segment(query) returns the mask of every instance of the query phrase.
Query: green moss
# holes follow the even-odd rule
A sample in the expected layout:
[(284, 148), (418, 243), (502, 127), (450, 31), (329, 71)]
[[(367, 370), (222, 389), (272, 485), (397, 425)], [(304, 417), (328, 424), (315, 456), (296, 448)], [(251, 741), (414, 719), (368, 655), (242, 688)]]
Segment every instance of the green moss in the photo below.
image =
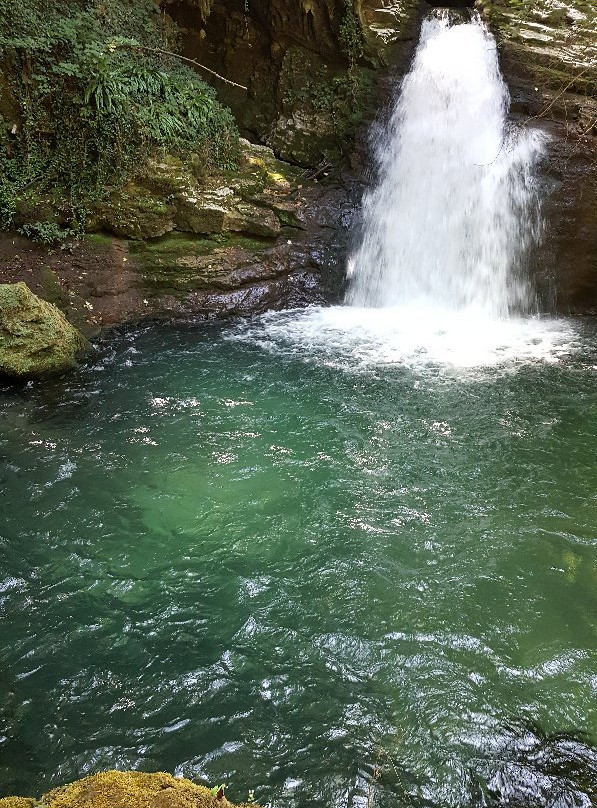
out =
[(284, 115), (299, 121), (299, 125), (295, 127), (288, 148), (283, 142), (271, 141), (274, 148), (283, 155), (315, 166), (323, 160), (336, 164), (349, 154), (356, 133), (363, 121), (374, 115), (376, 106), (374, 87), (375, 72), (354, 62), (346, 69), (339, 69), (323, 62), (320, 58), (299, 48), (291, 48), (285, 56), (280, 78), (280, 89), (282, 96), (282, 111)]
[(89, 233), (84, 236), (84, 240), (92, 244), (95, 249), (102, 249), (107, 250), (112, 248), (112, 237), (102, 233)]
[(0, 372), (20, 378), (29, 378), (45, 374), (58, 373), (73, 367), (78, 353), (86, 347), (86, 340), (65, 318), (63, 314), (53, 305), (35, 296), (23, 282), (15, 284), (0, 284)]
[(190, 237), (186, 234), (172, 234), (160, 239), (131, 245), (131, 252), (139, 266), (144, 285), (150, 294), (163, 294), (167, 293), (178, 295), (201, 289), (209, 289), (219, 285), (219, 281), (229, 273), (230, 267), (226, 262), (227, 255), (233, 252), (249, 254), (248, 259), (263, 252), (272, 243), (266, 240), (242, 237), (237, 235), (219, 234), (208, 238)]
[(44, 300), (60, 308), (68, 304), (68, 296), (62, 287), (56, 274), (50, 267), (43, 267), (40, 272), (39, 279), (42, 287), (43, 297)]

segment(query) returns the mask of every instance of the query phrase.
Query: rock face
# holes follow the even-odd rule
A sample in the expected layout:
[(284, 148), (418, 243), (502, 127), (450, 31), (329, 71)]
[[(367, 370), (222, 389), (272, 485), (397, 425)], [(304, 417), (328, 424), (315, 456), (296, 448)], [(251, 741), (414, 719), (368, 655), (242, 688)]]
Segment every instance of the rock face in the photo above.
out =
[(24, 379), (51, 373), (61, 372), (74, 366), (77, 353), (85, 347), (85, 340), (77, 330), (69, 324), (62, 313), (53, 305), (36, 297), (23, 282), (0, 285), (0, 373)]
[(243, 142), (238, 170), (203, 176), (192, 162), (170, 157), (150, 163), (136, 179), (97, 208), (87, 226), (97, 232), (72, 245), (70, 251), (54, 250), (13, 237), (0, 239), (0, 283), (26, 281), (35, 293), (57, 305), (87, 337), (103, 326), (131, 322), (150, 317), (192, 317), (206, 319), (325, 302), (338, 295), (342, 287), (346, 249), (361, 190), (360, 185), (347, 177), (340, 183), (322, 174), (311, 180), (308, 172), (277, 160), (270, 149)]
[(194, 174), (193, 164), (173, 158), (151, 163), (138, 178), (96, 212), (92, 227), (130, 239), (128, 254), (144, 292), (145, 314), (211, 316), (254, 313), (313, 302), (324, 302), (324, 288), (330, 289), (332, 276), (338, 275), (347, 238), (347, 227), (357, 200), (352, 203), (350, 191), (336, 185), (309, 181), (305, 172), (274, 157), (271, 149), (241, 140), (241, 155), (238, 170), (203, 176)]
[(548, 134), (547, 154), (542, 166), (545, 226), (544, 242), (535, 255), (533, 269), (547, 305), (554, 305), (559, 311), (579, 313), (597, 311), (597, 41), (597, 2), (592, 1), (537, 0), (533, 3), (495, 0), (483, 3), (483, 12), (496, 35), (502, 69), (511, 92), (513, 117), (520, 124), (539, 127)]
[(283, 225), (292, 219), (293, 203), (288, 204), (288, 193), (300, 183), (301, 173), (293, 167), (276, 159), (270, 149), (242, 140), (238, 168), (233, 171), (204, 173), (194, 154), (184, 160), (171, 156), (151, 160), (135, 178), (95, 210), (87, 226), (87, 230), (109, 232), (115, 235), (138, 240), (155, 239), (174, 232), (208, 235), (237, 233), (252, 237), (275, 239), (280, 233)]
[(0, 800), (0, 808), (235, 808), (223, 796), (219, 799), (207, 788), (197, 785), (186, 779), (176, 778), (164, 773), (150, 773), (109, 771), (89, 776), (70, 784), (55, 789), (45, 794), (38, 800), (31, 798), (9, 797)]
[(248, 88), (247, 93), (218, 83), (218, 92), (235, 114), (242, 130), (272, 148), (279, 158), (304, 166), (335, 164), (351, 155), (355, 134), (376, 116), (380, 94), (379, 69), (396, 60), (401, 44), (409, 55), (416, 37), (417, 22), (425, 5), (415, 0), (255, 0), (211, 0), (208, 14), (201, 14), (193, 0), (167, 0), (163, 5), (183, 30), (183, 49), (186, 54)]

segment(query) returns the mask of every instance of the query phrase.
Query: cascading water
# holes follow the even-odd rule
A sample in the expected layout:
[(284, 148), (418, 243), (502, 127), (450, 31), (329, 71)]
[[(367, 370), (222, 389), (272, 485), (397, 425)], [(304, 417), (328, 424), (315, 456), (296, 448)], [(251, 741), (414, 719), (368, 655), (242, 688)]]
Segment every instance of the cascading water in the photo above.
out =
[(533, 132), (507, 133), (506, 124), (509, 96), (499, 70), (495, 41), (479, 20), (452, 25), (449, 12), (444, 10), (423, 23), (420, 43), (411, 69), (405, 79), (388, 127), (377, 137), (376, 150), (380, 180), (376, 188), (366, 195), (363, 206), (364, 236), (360, 247), (350, 260), (349, 272), (352, 282), (346, 299), (350, 305), (371, 307), (420, 304), (460, 309), (472, 306), (495, 317), (530, 308), (532, 294), (520, 271), (520, 261), (537, 234), (539, 220), (532, 172), (541, 152), (542, 138)]
[(542, 231), (535, 170), (546, 140), (540, 132), (508, 126), (509, 94), (499, 70), (495, 40), (476, 14), (463, 21), (461, 12), (439, 10), (423, 23), (420, 41), (410, 70), (403, 83), (388, 125), (378, 130), (375, 145), (379, 183), (363, 198), (363, 236), (347, 267), (350, 283), (345, 305), (265, 315), (261, 322), (243, 327), (233, 338), (252, 340), (278, 351), (287, 347), (301, 354), (314, 353), (328, 363), (358, 365), (400, 364), (423, 370), (434, 364), (459, 368), (493, 366), (514, 361), (555, 361), (570, 353), (574, 333), (567, 322), (537, 318), (534, 293), (524, 271), (527, 256)]

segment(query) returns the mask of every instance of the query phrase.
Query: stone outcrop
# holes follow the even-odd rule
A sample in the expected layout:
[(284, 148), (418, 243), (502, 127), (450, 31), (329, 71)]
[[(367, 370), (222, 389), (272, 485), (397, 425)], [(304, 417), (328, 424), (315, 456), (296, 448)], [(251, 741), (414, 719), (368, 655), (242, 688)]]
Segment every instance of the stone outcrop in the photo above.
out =
[(171, 156), (151, 160), (135, 178), (97, 208), (87, 226), (90, 231), (101, 231), (132, 239), (155, 239), (174, 232), (208, 235), (230, 233), (273, 239), (279, 235), (284, 224), (293, 218), (293, 203), (288, 204), (288, 193), (300, 183), (300, 171), (276, 159), (270, 149), (241, 140), (241, 150), (238, 168), (227, 172), (214, 171), (206, 176), (191, 154), (184, 160)]
[(149, 317), (193, 317), (206, 319), (324, 302), (337, 296), (342, 287), (346, 249), (361, 187), (349, 178), (339, 183), (321, 173), (313, 180), (306, 171), (277, 160), (269, 148), (243, 142), (238, 170), (202, 176), (192, 163), (171, 157), (152, 162), (122, 193), (115, 194), (98, 208), (87, 226), (99, 232), (81, 239), (65, 251), (32, 244), (22, 238), (8, 237), (0, 241), (0, 282), (26, 281), (35, 293), (57, 305), (87, 337), (103, 326), (137, 321)]
[(532, 3), (507, 0), (484, 1), (480, 6), (498, 40), (501, 66), (512, 95), (512, 114), (517, 123), (541, 128), (549, 137), (546, 156), (541, 168), (546, 228), (543, 243), (535, 255), (532, 268), (547, 305), (555, 305), (560, 312), (597, 312), (597, 38), (597, 3), (593, 1), (538, 0)]
[(185, 779), (173, 777), (165, 773), (151, 773), (109, 771), (86, 777), (73, 783), (49, 791), (39, 799), (18, 797), (11, 797), (0, 799), (0, 808), (235, 808), (226, 798), (211, 790)]
[(0, 373), (23, 379), (64, 371), (74, 367), (77, 354), (87, 345), (84, 338), (66, 319), (60, 310), (53, 305), (35, 296), (23, 281), (15, 284), (0, 284)]

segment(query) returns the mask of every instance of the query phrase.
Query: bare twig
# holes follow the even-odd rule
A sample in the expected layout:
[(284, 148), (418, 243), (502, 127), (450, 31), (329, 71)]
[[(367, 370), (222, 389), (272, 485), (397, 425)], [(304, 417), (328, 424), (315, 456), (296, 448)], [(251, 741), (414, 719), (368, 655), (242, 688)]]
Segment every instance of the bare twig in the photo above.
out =
[(232, 86), (248, 91), (247, 87), (228, 79), (202, 64), (196, 60), (163, 49), (135, 44), (119, 44), (115, 47), (122, 48), (127, 48), (132, 50), (155, 53), (177, 59), (200, 68), (220, 80)]
[(536, 115), (529, 116), (523, 123), (523, 126), (527, 125), (530, 121), (544, 117), (552, 108), (557, 101), (572, 87), (577, 80), (579, 78), (584, 74), (595, 67), (594, 62), (588, 65), (575, 76), (550, 102), (543, 110)]
[(597, 118), (593, 119), (587, 129), (582, 132), (583, 136), (587, 135), (597, 124)]
[[(568, 91), (581, 76), (591, 69), (595, 68), (595, 63), (593, 62), (582, 70), (555, 96), (551, 100), (548, 105), (543, 108), (538, 114), (527, 117), (519, 126), (525, 127), (533, 120), (537, 120), (544, 117), (553, 107), (558, 100)], [(496, 162), (502, 152), (507, 141), (507, 137), (504, 137), (499, 150), (495, 157), (491, 162), (484, 164), (474, 164), (478, 167), (487, 167)], [(591, 125), (588, 130), (582, 134), (586, 134), (592, 129)]]

